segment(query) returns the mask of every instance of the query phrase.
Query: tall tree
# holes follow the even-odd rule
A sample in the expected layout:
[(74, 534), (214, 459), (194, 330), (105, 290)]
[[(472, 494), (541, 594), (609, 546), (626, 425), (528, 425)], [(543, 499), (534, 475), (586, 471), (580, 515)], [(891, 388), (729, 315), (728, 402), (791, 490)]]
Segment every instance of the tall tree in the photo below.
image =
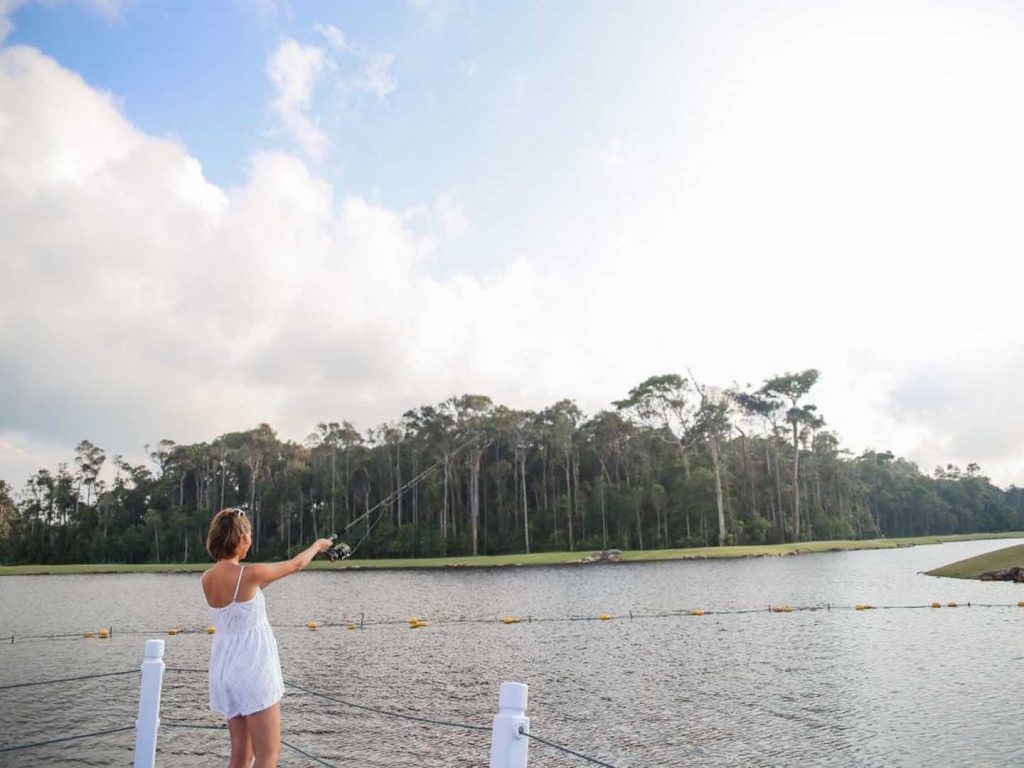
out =
[(800, 438), (803, 429), (817, 429), (824, 425), (824, 420), (818, 415), (816, 406), (809, 404), (800, 405), (800, 402), (817, 382), (821, 373), (815, 369), (808, 369), (798, 373), (787, 373), (766, 380), (760, 391), (761, 395), (770, 401), (789, 403), (789, 407), (785, 414), (785, 419), (791, 426), (793, 451), (792, 472), (793, 522), (793, 541), (801, 541), (800, 490), (799, 472), (800, 458)]
[(690, 377), (700, 396), (700, 404), (696, 416), (695, 430), (706, 437), (711, 457), (715, 484), (718, 530), (718, 546), (724, 546), (727, 535), (723, 496), (723, 482), (722, 440), (730, 430), (730, 400), (722, 391), (701, 385), (691, 372)]

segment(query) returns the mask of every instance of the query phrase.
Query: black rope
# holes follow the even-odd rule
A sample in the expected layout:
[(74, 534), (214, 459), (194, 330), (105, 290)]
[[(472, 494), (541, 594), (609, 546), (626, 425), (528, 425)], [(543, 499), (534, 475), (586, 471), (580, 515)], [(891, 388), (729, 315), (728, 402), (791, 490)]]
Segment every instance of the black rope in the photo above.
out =
[(26, 744), (0, 747), (0, 753), (10, 752), (31, 749), (48, 745), (70, 741), (113, 734), (118, 733), (135, 730), (135, 725), (120, 728), (77, 735)]
[(535, 735), (529, 732), (521, 725), (518, 730), (519, 734), (540, 742), (555, 749), (574, 756), (594, 764), (608, 768), (617, 768), (611, 764), (583, 754)]
[(227, 726), (219, 725), (209, 725), (188, 723), (176, 721), (162, 721), (159, 723), (160, 727), (206, 730), (228, 731), (229, 730)]
[(140, 669), (111, 672), (56, 679), (52, 679), (39, 681), (19, 683), (0, 686), (0, 691), (19, 688), (84, 680), (114, 676), (129, 674), (140, 674)]
[(335, 765), (327, 762), (322, 759), (315, 756), (290, 743), (282, 738), (281, 743), (293, 750), (309, 758), (319, 764), (331, 768), (338, 768)]
[[(163, 727), (185, 729), (228, 731), (227, 726), (220, 726), (174, 722), (162, 722), (159, 724)], [(327, 768), (338, 768), (338, 767), (304, 750), (282, 738), (281, 743), (285, 746)]]
[[(351, 702), (334, 696), (307, 688), (294, 683), (288, 682), (286, 685), (311, 695), (327, 699), (347, 706), (388, 716), (416, 721), (480, 731), (490, 731), (489, 727), (439, 720), (385, 710)], [(207, 670), (182, 668), (167, 668), (167, 672), (205, 673)]]
[(380, 709), (347, 701), (331, 695), (309, 689), (293, 683), (286, 683), (286, 685), (309, 694), (323, 698), (351, 707), (387, 716), (413, 721), (477, 731), (490, 732), (490, 727), (439, 720)]

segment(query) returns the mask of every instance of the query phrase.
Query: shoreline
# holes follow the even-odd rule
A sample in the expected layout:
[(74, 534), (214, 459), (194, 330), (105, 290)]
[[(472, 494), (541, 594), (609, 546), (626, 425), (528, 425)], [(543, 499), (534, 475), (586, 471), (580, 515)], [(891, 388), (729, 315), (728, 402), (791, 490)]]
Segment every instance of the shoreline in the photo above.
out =
[[(826, 540), (773, 545), (759, 545), (649, 550), (622, 550), (620, 563), (634, 563), (762, 557), (893, 548), (937, 544), (961, 541), (1024, 538), (1024, 532), (1007, 532), (862, 540)], [(582, 550), (575, 552), (563, 552), (455, 557), (339, 561), (335, 564), (321, 559), (315, 561), (305, 570), (336, 571), (443, 569), (601, 565), (615, 563), (583, 562), (595, 550)], [(206, 561), (194, 563), (25, 565), (0, 566), (0, 576), (141, 573), (186, 573), (203, 571), (211, 565)]]
[(980, 577), (987, 572), (1008, 569), (1014, 567), (1024, 566), (1024, 545), (1016, 545), (993, 551), (945, 565), (927, 572), (929, 576), (945, 578), (952, 578), (985, 581)]

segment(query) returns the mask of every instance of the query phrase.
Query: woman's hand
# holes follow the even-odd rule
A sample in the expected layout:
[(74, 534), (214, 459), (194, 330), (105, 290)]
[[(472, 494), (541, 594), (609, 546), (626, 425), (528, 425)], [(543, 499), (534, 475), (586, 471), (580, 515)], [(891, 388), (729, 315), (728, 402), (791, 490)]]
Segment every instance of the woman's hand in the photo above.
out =
[(334, 540), (323, 538), (316, 541), (314, 545), (318, 552), (324, 552), (330, 549), (334, 544)]

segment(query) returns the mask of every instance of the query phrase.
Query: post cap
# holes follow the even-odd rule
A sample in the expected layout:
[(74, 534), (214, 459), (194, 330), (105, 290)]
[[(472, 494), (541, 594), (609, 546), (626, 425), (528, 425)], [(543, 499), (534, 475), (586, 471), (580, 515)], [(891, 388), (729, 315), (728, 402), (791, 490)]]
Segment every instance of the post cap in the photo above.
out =
[(163, 657), (165, 644), (163, 639), (150, 639), (146, 641), (145, 648), (145, 659), (159, 659)]
[(525, 711), (527, 707), (528, 693), (528, 685), (515, 682), (504, 682), (500, 684), (499, 695), (499, 708)]

